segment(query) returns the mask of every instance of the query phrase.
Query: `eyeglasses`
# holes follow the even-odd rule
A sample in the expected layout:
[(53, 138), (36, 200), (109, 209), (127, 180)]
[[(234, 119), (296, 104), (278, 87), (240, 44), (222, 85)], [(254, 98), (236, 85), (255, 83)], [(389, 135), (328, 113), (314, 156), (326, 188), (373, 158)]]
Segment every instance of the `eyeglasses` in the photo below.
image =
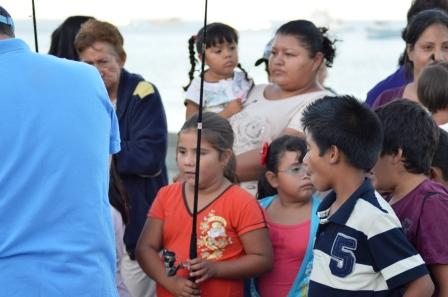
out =
[(291, 176), (299, 176), (306, 175), (308, 168), (306, 165), (300, 165), (296, 166), (290, 167), (289, 168), (282, 170), (277, 170), (277, 172), (281, 172)]

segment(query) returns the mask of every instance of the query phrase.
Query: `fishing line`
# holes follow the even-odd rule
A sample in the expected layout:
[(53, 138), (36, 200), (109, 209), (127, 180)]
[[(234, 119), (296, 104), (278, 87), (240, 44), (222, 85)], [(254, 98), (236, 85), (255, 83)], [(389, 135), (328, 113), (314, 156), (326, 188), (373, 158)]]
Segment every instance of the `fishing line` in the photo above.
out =
[(199, 182), (200, 155), (201, 148), (202, 126), (203, 95), (204, 81), (205, 70), (206, 48), (206, 33), (208, 4), (208, 0), (205, 0), (205, 8), (203, 29), (202, 48), (201, 52), (202, 58), (201, 71), (200, 76), (201, 80), (200, 87), (200, 94), (198, 115), (197, 132), (196, 162), (195, 171), (195, 183), (194, 187), (193, 210), (193, 216), (191, 237), (190, 244), (189, 258), (193, 259), (197, 258), (197, 212), (198, 204)]
[(38, 54), (39, 50), (38, 46), (37, 29), (36, 18), (35, 7), (34, 0), (32, 0), (32, 14), (33, 20), (34, 36), (35, 46), (35, 50)]

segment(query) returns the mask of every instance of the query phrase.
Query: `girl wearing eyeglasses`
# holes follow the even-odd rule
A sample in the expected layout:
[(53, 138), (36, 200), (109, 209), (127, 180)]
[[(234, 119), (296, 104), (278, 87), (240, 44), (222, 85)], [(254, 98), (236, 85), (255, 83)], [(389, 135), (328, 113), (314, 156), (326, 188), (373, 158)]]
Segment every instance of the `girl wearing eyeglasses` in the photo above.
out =
[(307, 173), (306, 165), (302, 162), (306, 152), (306, 143), (304, 139), (299, 137), (286, 135), (275, 139), (269, 146), (265, 145), (263, 150), (261, 163), (265, 168), (265, 174), (260, 178), (258, 186), (259, 191), (257, 196), (264, 211), (269, 230), (269, 235), (272, 242), (274, 254), (274, 266), (273, 270), (260, 276), (251, 282), (251, 295), (264, 297), (279, 296), (307, 296), (309, 277), (311, 271), (313, 243), (318, 224), (317, 207), (320, 201), (313, 197), (315, 190)]

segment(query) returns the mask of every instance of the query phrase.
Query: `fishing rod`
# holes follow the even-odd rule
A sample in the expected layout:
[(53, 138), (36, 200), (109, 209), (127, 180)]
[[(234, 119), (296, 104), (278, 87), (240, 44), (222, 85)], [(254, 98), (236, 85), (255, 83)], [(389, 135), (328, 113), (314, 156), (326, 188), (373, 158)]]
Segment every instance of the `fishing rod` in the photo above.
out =
[[(201, 148), (202, 126), (203, 97), (205, 66), (206, 31), (207, 22), (208, 0), (205, 0), (205, 9), (201, 53), (202, 60), (200, 78), (201, 79), (200, 86), (200, 93), (198, 113), (197, 132), (196, 160), (195, 173), (194, 195), (193, 200), (192, 228), (190, 241), (189, 254), (189, 258), (193, 259), (197, 258), (197, 218), (198, 206), (199, 184), (200, 153)], [(174, 276), (180, 267), (185, 267), (183, 263), (175, 264), (176, 260), (176, 255), (174, 252), (164, 249), (162, 254), (163, 256), (167, 276)]]
[(35, 50), (38, 54), (39, 50), (38, 46), (37, 29), (36, 18), (35, 7), (34, 0), (32, 0), (32, 14), (33, 20), (34, 36), (35, 46)]
[(201, 68), (200, 79), (201, 77), (200, 89), (199, 108), (198, 112), (197, 135), (196, 159), (195, 176), (194, 194), (193, 205), (193, 216), (191, 237), (190, 241), (190, 245), (189, 258), (193, 259), (197, 258), (197, 210), (198, 206), (199, 184), (199, 172), (201, 143), (202, 129), (202, 121), (203, 99), (204, 78), (205, 74), (206, 44), (206, 33), (208, 4), (208, 0), (205, 0), (205, 8), (203, 30), (203, 34), (201, 50), (202, 59), (201, 60)]

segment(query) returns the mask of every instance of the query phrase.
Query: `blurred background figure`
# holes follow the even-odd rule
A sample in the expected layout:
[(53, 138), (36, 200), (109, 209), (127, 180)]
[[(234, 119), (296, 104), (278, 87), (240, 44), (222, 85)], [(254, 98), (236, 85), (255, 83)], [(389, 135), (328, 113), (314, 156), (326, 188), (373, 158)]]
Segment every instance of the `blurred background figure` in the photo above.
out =
[(403, 36), (406, 44), (406, 54), (404, 60), (405, 73), (412, 73), (413, 77), (413, 81), (402, 86), (383, 91), (372, 104), (373, 108), (383, 105), (398, 98), (404, 98), (418, 102), (417, 87), (419, 78), (424, 67), (429, 64), (436, 62), (448, 60), (448, 15), (445, 11), (438, 9), (429, 9), (421, 12), (414, 16), (409, 23)]
[(268, 64), (269, 62), (269, 57), (271, 53), (273, 41), (274, 41), (274, 38), (272, 38), (266, 45), (263, 52), (263, 56), (260, 58), (255, 62), (255, 66), (260, 66), (258, 65), (262, 64), (265, 66), (265, 70), (267, 74), (269, 83), (270, 81), (270, 76)]
[(79, 54), (80, 60), (96, 67), (102, 78), (108, 92), (109, 98), (115, 108), (118, 118), (122, 150), (113, 157), (117, 172), (123, 183), (129, 199), (129, 222), (126, 226), (124, 233), (124, 240), (126, 251), (121, 262), (121, 273), (124, 283), (133, 297), (150, 297), (155, 296), (155, 284), (141, 269), (135, 258), (135, 248), (147, 216), (148, 211), (159, 189), (167, 184), (168, 180), (165, 162), (167, 147), (167, 126), (164, 108), (160, 95), (155, 85), (147, 81), (140, 75), (128, 72), (124, 67), (127, 56), (124, 47), (124, 39), (117, 27), (110, 23), (96, 20), (90, 20), (83, 24), (75, 40), (75, 46)]
[(51, 42), (50, 47), (48, 53), (55, 56), (72, 60), (79, 61), (79, 56), (74, 46), (74, 41), (77, 34), (82, 24), (87, 21), (94, 18), (90, 16), (71, 16), (66, 19), (61, 25), (54, 30), (51, 36)]
[[(398, 68), (395, 72), (391, 74), (386, 78), (379, 82), (368, 92), (366, 100), (366, 104), (372, 106), (377, 97), (384, 91), (390, 89), (406, 85), (406, 84), (411, 83), (414, 79), (412, 71), (406, 71), (405, 66), (405, 61), (407, 46), (404, 51), (400, 57), (398, 63)], [(432, 9), (439, 9), (448, 12), (448, 0), (413, 0), (411, 5), (407, 13), (407, 27), (410, 23), (412, 18), (420, 12), (425, 10)], [(406, 41), (406, 28), (404, 28), (402, 32), (402, 39)]]

